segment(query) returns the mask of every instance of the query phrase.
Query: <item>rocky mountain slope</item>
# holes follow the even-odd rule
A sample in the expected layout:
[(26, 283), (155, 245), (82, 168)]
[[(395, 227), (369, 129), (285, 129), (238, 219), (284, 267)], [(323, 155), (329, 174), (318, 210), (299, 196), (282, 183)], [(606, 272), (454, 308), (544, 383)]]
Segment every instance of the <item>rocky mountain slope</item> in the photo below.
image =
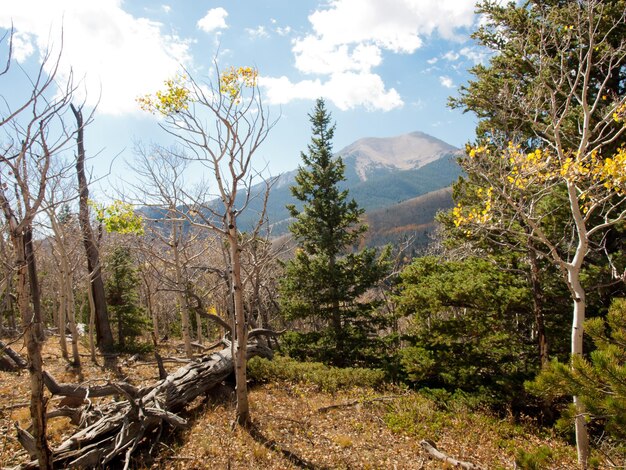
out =
[[(388, 215), (398, 210), (401, 215), (410, 205), (411, 213), (415, 211), (414, 207), (419, 201), (406, 205), (395, 206), (401, 203), (450, 186), (462, 174), (456, 160), (463, 153), (458, 149), (440, 140), (421, 132), (414, 132), (393, 137), (383, 138), (362, 138), (335, 153), (344, 160), (346, 181), (342, 185), (349, 190), (351, 195), (368, 214), (384, 208)], [(268, 202), (267, 214), (272, 228), (272, 235), (277, 236), (287, 232), (289, 223), (289, 215), (284, 205), (296, 202), (292, 197), (289, 187), (294, 184), (297, 169), (278, 176), (272, 189)], [(429, 198), (427, 213), (434, 215), (438, 209), (448, 209), (451, 205), (451, 196)], [(260, 209), (262, 197), (257, 197), (251, 203), (247, 214), (241, 214), (242, 227), (250, 225)], [(420, 220), (419, 225), (432, 224), (433, 220), (431, 216), (428, 220)], [(261, 191), (261, 187), (255, 187), (252, 193)], [(435, 199), (442, 207), (433, 207)], [(394, 216), (380, 219), (389, 220), (398, 218)], [(387, 229), (392, 229), (397, 227), (391, 226)]]

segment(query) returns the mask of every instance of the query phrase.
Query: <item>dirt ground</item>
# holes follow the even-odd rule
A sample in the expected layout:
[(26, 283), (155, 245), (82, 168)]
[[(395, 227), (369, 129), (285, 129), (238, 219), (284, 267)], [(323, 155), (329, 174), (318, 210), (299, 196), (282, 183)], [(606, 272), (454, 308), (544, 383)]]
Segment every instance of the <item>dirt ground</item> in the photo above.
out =
[[(447, 468), (441, 461), (431, 459), (419, 444), (425, 436), (435, 441), (439, 449), (458, 459), (478, 464), (487, 469), (515, 468), (515, 451), (520, 448), (531, 449), (543, 446), (550, 448), (553, 456), (547, 468), (575, 468), (575, 452), (572, 447), (551, 436), (533, 434), (526, 428), (511, 425), (488, 416), (449, 413), (445, 415), (426, 409), (415, 411), (416, 394), (397, 389), (377, 390), (357, 388), (327, 394), (311, 384), (282, 382), (255, 385), (251, 383), (250, 400), (254, 426), (249, 432), (231, 425), (234, 414), (233, 394), (227, 387), (216, 397), (196, 400), (184, 415), (191, 425), (185, 430), (165, 432), (154, 453), (135, 463), (134, 468), (173, 469), (395, 469), (402, 470)], [(45, 367), (61, 382), (98, 384), (125, 379), (135, 385), (146, 385), (158, 381), (158, 368), (149, 356), (134, 361), (120, 357), (120, 374), (115, 374), (91, 363), (87, 349), (82, 349), (82, 377), (71, 371), (59, 351), (57, 336), (46, 340), (44, 351)], [(26, 428), (29, 422), (28, 399), (28, 373), (0, 372), (0, 467), (12, 467), (29, 459), (17, 441), (14, 423)], [(48, 422), (48, 433), (53, 447), (75, 431), (67, 418), (54, 418)], [(58, 407), (60, 398), (51, 397), (49, 410)], [(169, 362), (165, 364), (169, 372), (180, 367), (179, 363)], [(23, 354), (21, 340), (10, 347)], [(173, 356), (176, 350), (161, 350), (162, 356)], [(390, 419), (393, 414), (412, 418)]]

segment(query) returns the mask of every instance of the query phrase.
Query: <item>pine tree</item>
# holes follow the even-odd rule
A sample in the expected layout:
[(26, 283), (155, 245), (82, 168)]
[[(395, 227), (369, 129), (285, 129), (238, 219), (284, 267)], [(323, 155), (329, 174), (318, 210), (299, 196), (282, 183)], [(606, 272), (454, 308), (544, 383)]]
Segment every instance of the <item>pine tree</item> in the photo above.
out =
[(375, 301), (361, 301), (361, 297), (385, 275), (387, 268), (386, 256), (377, 257), (376, 250), (366, 249), (358, 253), (351, 251), (367, 228), (360, 220), (364, 212), (353, 199), (348, 199), (348, 191), (339, 187), (344, 179), (344, 164), (341, 158), (333, 158), (332, 143), (335, 127), (322, 99), (318, 99), (313, 112), (309, 117), (312, 124), (312, 137), (307, 153), (300, 154), (304, 165), (299, 168), (295, 184), (291, 189), (293, 196), (304, 205), (300, 210), (294, 204), (286, 206), (295, 221), (289, 227), (298, 245), (295, 257), (287, 263), (285, 276), (281, 284), (281, 303), (284, 314), (288, 319), (305, 319), (310, 329), (307, 333), (291, 335), (292, 354), (339, 365), (371, 362), (376, 359), (376, 334), (381, 322), (374, 313)]
[(105, 285), (107, 304), (111, 312), (113, 321), (117, 324), (118, 346), (120, 350), (128, 349), (127, 340), (134, 344), (134, 339), (142, 334), (149, 324), (144, 309), (140, 304), (139, 289), (140, 280), (129, 249), (124, 246), (117, 246), (109, 257), (107, 265), (109, 275)]
[[(588, 413), (587, 417), (589, 421), (602, 426), (606, 432), (618, 442), (626, 443), (626, 298), (615, 298), (606, 319), (594, 318), (587, 320), (585, 324), (585, 331), (590, 337), (596, 349), (588, 357), (574, 356), (571, 365), (554, 360), (548, 368), (544, 369), (534, 382), (527, 383), (527, 388), (536, 395), (557, 401), (567, 395), (578, 394)], [(570, 405), (570, 411), (564, 414), (561, 424), (568, 425), (577, 409)], [(615, 449), (626, 457), (626, 448), (622, 445)]]

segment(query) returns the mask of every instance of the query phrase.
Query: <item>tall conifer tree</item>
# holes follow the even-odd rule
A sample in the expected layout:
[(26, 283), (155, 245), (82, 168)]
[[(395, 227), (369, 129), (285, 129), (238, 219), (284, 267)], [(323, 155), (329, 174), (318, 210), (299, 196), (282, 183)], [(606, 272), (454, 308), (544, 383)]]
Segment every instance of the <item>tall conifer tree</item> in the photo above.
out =
[(349, 199), (347, 190), (342, 190), (339, 185), (344, 179), (344, 163), (340, 157), (332, 157), (332, 143), (335, 127), (322, 99), (318, 99), (313, 112), (309, 117), (312, 124), (312, 137), (307, 153), (300, 154), (304, 164), (299, 168), (295, 185), (291, 187), (292, 195), (303, 204), (302, 210), (293, 205), (286, 206), (294, 220), (290, 229), (298, 245), (294, 259), (288, 262), (286, 275), (281, 284), (281, 301), (284, 314), (288, 319), (305, 319), (311, 331), (291, 337), (297, 339), (296, 354), (310, 358), (339, 365), (370, 363), (376, 355), (371, 338), (379, 325), (374, 312), (375, 302), (363, 302), (358, 299), (384, 276), (388, 267), (385, 257), (377, 258), (375, 249), (366, 249), (358, 253), (353, 250), (360, 237), (368, 229), (360, 220), (364, 212), (353, 199)]

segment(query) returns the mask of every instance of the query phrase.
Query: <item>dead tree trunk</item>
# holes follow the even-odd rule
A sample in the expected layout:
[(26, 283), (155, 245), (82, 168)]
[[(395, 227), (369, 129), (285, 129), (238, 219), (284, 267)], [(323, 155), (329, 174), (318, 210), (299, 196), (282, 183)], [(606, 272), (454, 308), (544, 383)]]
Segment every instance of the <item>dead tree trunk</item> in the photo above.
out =
[(95, 309), (95, 320), (97, 343), (105, 357), (110, 356), (114, 350), (114, 343), (107, 311), (106, 300), (98, 249), (96, 245), (89, 217), (88, 201), (89, 195), (88, 185), (85, 173), (85, 152), (83, 136), (84, 124), (81, 110), (70, 105), (77, 122), (77, 156), (76, 167), (79, 186), (79, 220), (85, 246), (90, 282), (89, 287), (92, 293)]
[[(79, 398), (93, 398), (113, 395), (122, 396), (121, 400), (94, 407), (92, 403), (78, 410), (61, 409), (51, 412), (51, 416), (70, 416), (75, 423), (82, 423), (82, 428), (52, 451), (52, 460), (56, 468), (103, 468), (123, 458), (127, 469), (133, 453), (140, 443), (157, 442), (164, 426), (184, 427), (188, 422), (176, 414), (200, 396), (204, 395), (234, 372), (234, 364), (230, 340), (224, 340), (227, 345), (223, 350), (186, 365), (150, 387), (138, 388), (126, 383), (112, 383), (101, 386), (88, 387), (72, 384), (60, 384), (49, 374), (45, 373), (45, 384), (51, 394)], [(272, 357), (272, 352), (264, 343), (256, 341), (256, 333), (253, 329), (249, 335), (251, 341), (247, 348), (248, 356)], [(18, 432), (18, 438), (25, 449), (33, 447), (27, 432)], [(33, 461), (21, 466), (22, 470), (37, 468), (37, 462)], [(268, 334), (266, 330), (258, 333)]]

